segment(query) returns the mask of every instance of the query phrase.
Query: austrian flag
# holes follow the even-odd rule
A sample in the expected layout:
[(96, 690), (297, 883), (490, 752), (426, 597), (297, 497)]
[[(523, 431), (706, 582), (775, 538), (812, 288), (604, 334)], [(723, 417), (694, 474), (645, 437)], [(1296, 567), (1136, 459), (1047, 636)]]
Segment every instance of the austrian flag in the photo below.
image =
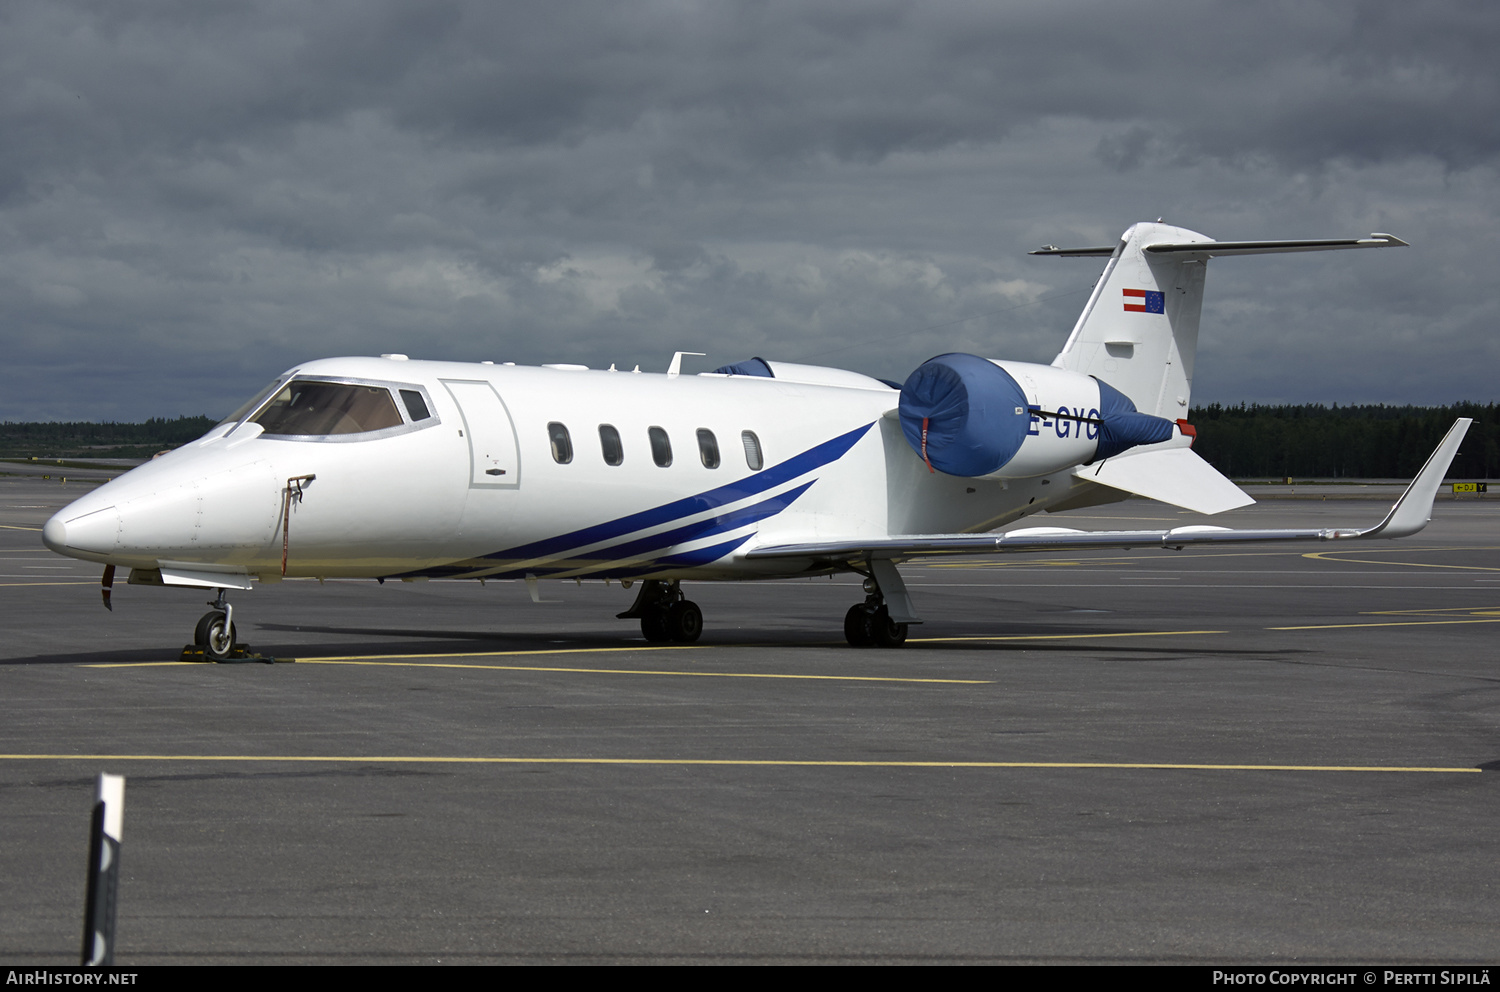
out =
[(1164, 314), (1164, 294), (1159, 291), (1150, 291), (1139, 289), (1123, 289), (1124, 305), (1124, 311)]

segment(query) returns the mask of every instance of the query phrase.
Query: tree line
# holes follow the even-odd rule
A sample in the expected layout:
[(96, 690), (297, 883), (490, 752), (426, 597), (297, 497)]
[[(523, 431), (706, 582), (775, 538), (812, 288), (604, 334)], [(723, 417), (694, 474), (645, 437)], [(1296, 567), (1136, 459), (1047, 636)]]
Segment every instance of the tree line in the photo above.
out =
[(158, 451), (179, 446), (205, 434), (217, 421), (206, 416), (172, 418), (152, 418), (140, 423), (102, 422), (0, 422), (0, 457), (148, 457)]
[(1447, 477), (1489, 480), (1500, 476), (1500, 412), (1496, 404), (1462, 403), (1438, 407), (1367, 405), (1242, 405), (1236, 406), (1209, 405), (1192, 410), (1188, 418), (1199, 433), (1193, 449), (1223, 473), (1234, 479), (1327, 478), (1411, 478), (1456, 419), (1464, 416), (1474, 420)]
[[(1188, 418), (1199, 434), (1193, 449), (1230, 478), (1408, 478), (1414, 475), (1457, 417), (1475, 420), (1448, 475), (1453, 478), (1500, 479), (1500, 404), (1459, 403), (1440, 407), (1391, 406), (1267, 405), (1243, 403), (1237, 406), (1209, 405), (1193, 409)], [(141, 423), (43, 422), (0, 422), (0, 457), (141, 457), (194, 440), (214, 425), (212, 417), (152, 418)]]

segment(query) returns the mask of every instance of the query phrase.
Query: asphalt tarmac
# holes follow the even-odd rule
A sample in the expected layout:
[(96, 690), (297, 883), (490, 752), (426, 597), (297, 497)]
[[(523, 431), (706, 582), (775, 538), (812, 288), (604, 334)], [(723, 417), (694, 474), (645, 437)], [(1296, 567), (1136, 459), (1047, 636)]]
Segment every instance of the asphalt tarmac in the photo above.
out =
[[(1426, 532), (1406, 541), (976, 559), (902, 567), (925, 623), (902, 650), (853, 649), (842, 643), (841, 615), (859, 596), (855, 579), (689, 587), (705, 614), (704, 640), (690, 647), (646, 645), (633, 623), (612, 618), (632, 597), (616, 585), (543, 583), (539, 606), (520, 583), (287, 582), (234, 596), (242, 640), (295, 664), (177, 665), (205, 594), (117, 584), (112, 614), (100, 607), (98, 568), (53, 556), (40, 545), (42, 521), (83, 490), (77, 479), (0, 478), (0, 963), (77, 963), (92, 782), (100, 770), (126, 775), (117, 963), (723, 963), (894, 962), (1493, 963), (1500, 959), (1500, 893), (1494, 846), (1500, 791), (1500, 500), (1443, 500)], [(1377, 502), (1333, 496), (1271, 501), (1213, 519), (1229, 526), (1368, 525), (1384, 512)], [(1199, 518), (1134, 500), (1046, 521), (1094, 529), (1167, 527)]]

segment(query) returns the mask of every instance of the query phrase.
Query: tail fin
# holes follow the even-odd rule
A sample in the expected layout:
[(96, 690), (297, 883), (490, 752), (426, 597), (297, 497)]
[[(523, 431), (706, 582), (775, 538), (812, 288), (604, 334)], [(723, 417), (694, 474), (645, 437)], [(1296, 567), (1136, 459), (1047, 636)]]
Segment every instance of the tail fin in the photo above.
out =
[(1128, 396), (1139, 411), (1171, 419), (1184, 417), (1189, 404), (1207, 260), (1216, 256), (1399, 246), (1407, 243), (1385, 233), (1357, 239), (1247, 242), (1216, 242), (1199, 233), (1159, 223), (1138, 223), (1129, 228), (1115, 247), (1060, 249), (1050, 246), (1030, 254), (1066, 256), (1110, 256), (1107, 265), (1054, 366), (1094, 376)]

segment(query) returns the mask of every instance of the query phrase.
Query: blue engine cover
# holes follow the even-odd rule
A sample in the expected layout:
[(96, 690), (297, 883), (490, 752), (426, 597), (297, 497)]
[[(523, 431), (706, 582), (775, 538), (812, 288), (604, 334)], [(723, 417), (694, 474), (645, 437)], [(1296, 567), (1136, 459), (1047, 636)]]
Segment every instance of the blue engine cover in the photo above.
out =
[(1097, 380), (1100, 393), (1100, 418), (1102, 422), (1099, 430), (1097, 447), (1093, 462), (1101, 461), (1137, 445), (1156, 443), (1170, 439), (1174, 432), (1174, 424), (1171, 420), (1139, 412), (1131, 400), (1122, 393), (1101, 380)]
[(766, 361), (758, 356), (744, 361), (721, 366), (713, 370), (715, 374), (725, 374), (747, 376), (769, 377), (774, 378), (774, 374)]
[(903, 434), (915, 452), (922, 454), (923, 420), (927, 421), (926, 457), (932, 466), (950, 475), (977, 478), (997, 471), (1015, 456), (1026, 437), (1030, 420), (1027, 400), (1020, 386), (1006, 371), (984, 359), (964, 353), (951, 353), (930, 359), (913, 372), (901, 388), (899, 411)]

